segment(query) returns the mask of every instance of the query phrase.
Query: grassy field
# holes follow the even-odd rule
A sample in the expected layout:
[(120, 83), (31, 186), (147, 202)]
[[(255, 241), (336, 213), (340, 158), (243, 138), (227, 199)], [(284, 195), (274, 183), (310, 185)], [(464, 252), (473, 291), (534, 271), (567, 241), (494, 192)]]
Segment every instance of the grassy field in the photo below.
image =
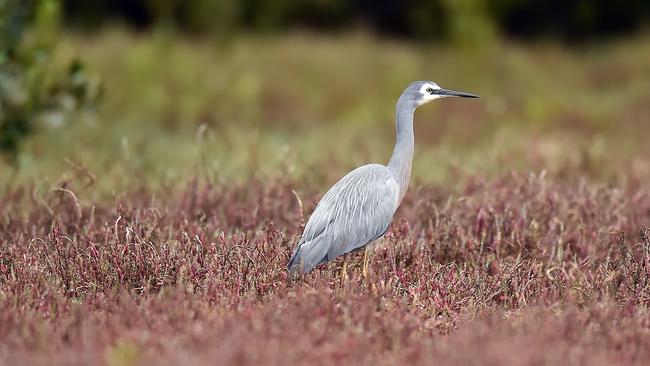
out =
[[(71, 159), (94, 172), (102, 172), (93, 192), (120, 192), (138, 186), (182, 185), (195, 175), (216, 182), (285, 176), (314, 188), (323, 188), (355, 166), (370, 161), (386, 162), (394, 141), (393, 117), (396, 98), (410, 80), (431, 79), (446, 87), (469, 91), (484, 96), (479, 102), (448, 100), (420, 109), (416, 118), (416, 156), (413, 172), (416, 183), (457, 181), (460, 176), (495, 176), (513, 170), (547, 172), (552, 176), (586, 176), (609, 181), (629, 174), (649, 176), (647, 135), (650, 129), (650, 64), (647, 37), (576, 49), (544, 44), (525, 46), (502, 42), (485, 49), (452, 49), (439, 46), (379, 41), (361, 35), (331, 38), (302, 35), (265, 39), (242, 38), (223, 44), (200, 39), (181, 39), (167, 34), (139, 35), (113, 31), (85, 37), (75, 33), (63, 38), (57, 56), (62, 63), (78, 55), (103, 79), (105, 93), (96, 113), (87, 113), (59, 128), (45, 128), (24, 150), (21, 171), (12, 178), (17, 182), (42, 181), (58, 184), (62, 173), (77, 174), (64, 159)], [(10, 169), (0, 169), (0, 177), (6, 182), (13, 173)]]
[[(643, 365), (650, 357), (650, 64), (648, 37), (575, 48), (551, 44), (521, 45), (503, 41), (482, 49), (463, 49), (373, 39), (362, 35), (325, 38), (306, 34), (275, 38), (240, 38), (224, 43), (159, 34), (134, 34), (113, 30), (93, 35), (65, 34), (57, 56), (58, 63), (79, 55), (104, 81), (103, 103), (59, 128), (43, 126), (22, 152), (19, 170), (0, 165), (0, 364), (334, 364)], [(386, 162), (393, 146), (393, 104), (404, 86), (414, 79), (432, 79), (442, 86), (481, 94), (479, 101), (444, 100), (418, 110), (416, 117), (416, 151), (411, 188), (385, 238), (372, 252), (368, 280), (360, 278), (361, 253), (352, 254), (348, 282), (340, 282), (340, 261), (331, 262), (300, 279), (289, 281), (285, 267), (298, 234), (324, 190), (350, 169), (366, 162)]]

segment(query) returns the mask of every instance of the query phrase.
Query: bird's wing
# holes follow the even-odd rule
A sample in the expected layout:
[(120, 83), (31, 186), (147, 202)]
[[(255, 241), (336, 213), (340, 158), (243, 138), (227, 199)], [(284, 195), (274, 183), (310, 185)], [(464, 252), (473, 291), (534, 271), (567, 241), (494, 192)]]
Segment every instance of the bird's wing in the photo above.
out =
[(289, 263), (289, 268), (302, 263), (303, 271), (307, 272), (317, 265), (357, 249), (382, 236), (388, 228), (399, 202), (399, 185), (387, 167), (377, 164), (369, 164), (355, 169), (340, 180), (327, 192), (319, 203), (308, 221), (303, 234)]

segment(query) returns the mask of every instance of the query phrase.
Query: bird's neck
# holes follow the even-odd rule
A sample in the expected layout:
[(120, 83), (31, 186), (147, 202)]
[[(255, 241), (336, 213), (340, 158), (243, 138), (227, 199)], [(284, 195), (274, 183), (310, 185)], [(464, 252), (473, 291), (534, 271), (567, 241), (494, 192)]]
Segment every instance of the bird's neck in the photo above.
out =
[(400, 192), (399, 201), (401, 202), (408, 188), (410, 178), (414, 148), (413, 114), (415, 108), (398, 102), (396, 113), (396, 144), (391, 158), (388, 164), (388, 168), (392, 172), (400, 186)]

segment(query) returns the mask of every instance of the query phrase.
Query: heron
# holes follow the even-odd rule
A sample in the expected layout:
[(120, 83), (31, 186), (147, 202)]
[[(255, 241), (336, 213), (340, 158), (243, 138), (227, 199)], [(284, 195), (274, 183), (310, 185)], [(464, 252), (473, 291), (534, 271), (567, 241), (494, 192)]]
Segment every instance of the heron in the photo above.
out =
[(392, 155), (387, 165), (373, 163), (361, 166), (351, 171), (330, 188), (319, 202), (310, 217), (287, 265), (289, 272), (293, 275), (307, 273), (316, 267), (345, 254), (341, 272), (341, 280), (347, 278), (347, 254), (351, 252), (365, 247), (362, 272), (363, 278), (367, 277), (368, 246), (382, 237), (386, 233), (396, 211), (405, 196), (409, 183), (414, 152), (414, 130), (413, 126), (414, 112), (419, 106), (440, 98), (451, 97), (478, 98), (477, 95), (442, 88), (432, 81), (417, 81), (408, 85), (399, 98), (396, 104), (396, 141)]

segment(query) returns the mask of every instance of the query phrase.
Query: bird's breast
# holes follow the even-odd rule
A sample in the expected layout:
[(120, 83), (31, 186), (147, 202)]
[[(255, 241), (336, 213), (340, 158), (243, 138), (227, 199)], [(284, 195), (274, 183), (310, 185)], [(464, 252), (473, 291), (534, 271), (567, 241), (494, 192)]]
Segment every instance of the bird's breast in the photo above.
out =
[(396, 210), (400, 202), (400, 187), (398, 183), (395, 178), (391, 177), (391, 178), (387, 179), (385, 183), (386, 186), (393, 195), (394, 200), (394, 204), (395, 210)]

